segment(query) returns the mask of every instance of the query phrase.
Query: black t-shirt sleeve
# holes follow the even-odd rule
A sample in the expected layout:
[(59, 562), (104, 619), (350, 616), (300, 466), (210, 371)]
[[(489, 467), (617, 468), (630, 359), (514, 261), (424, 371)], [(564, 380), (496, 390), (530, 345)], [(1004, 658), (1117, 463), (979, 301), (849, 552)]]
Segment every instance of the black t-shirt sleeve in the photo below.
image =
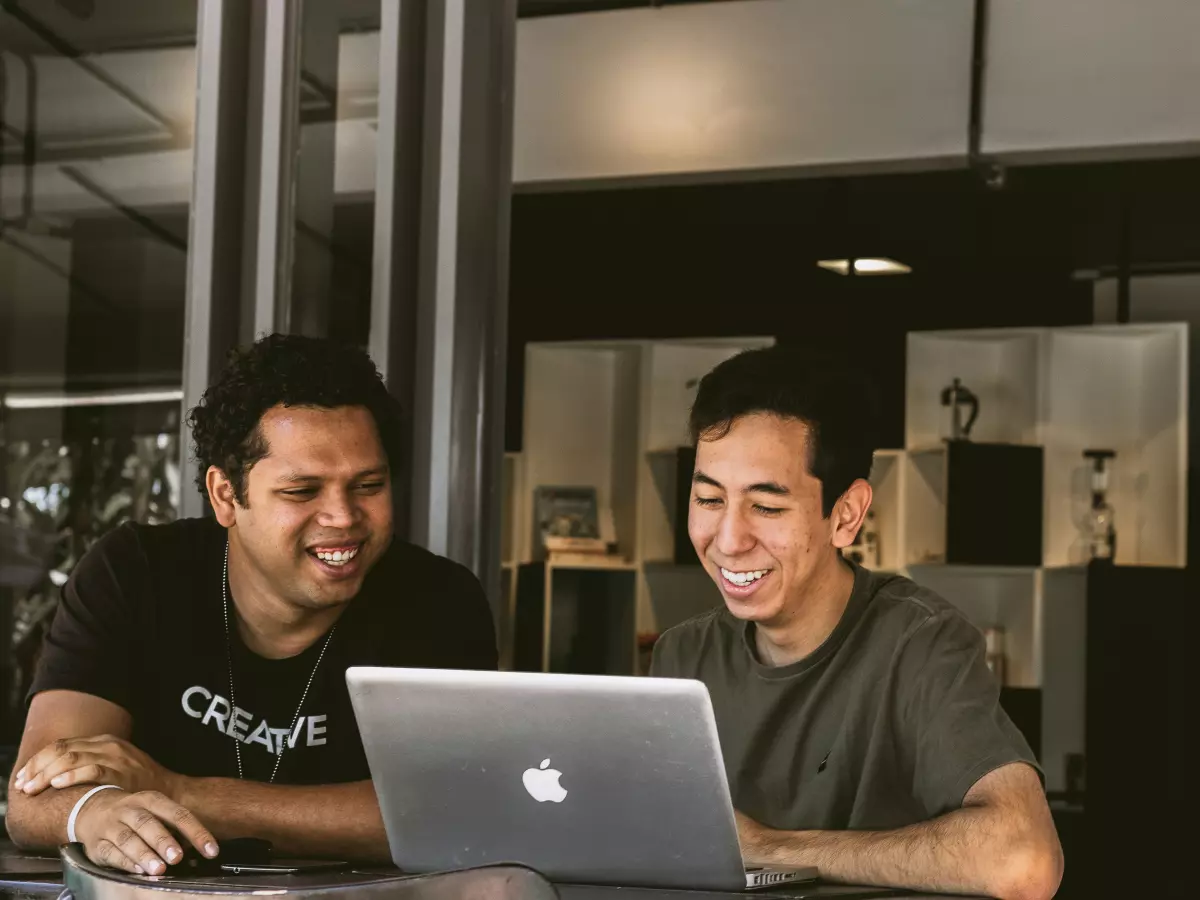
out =
[(445, 586), (445, 596), (453, 599), (454, 614), (449, 621), (449, 629), (443, 633), (447, 638), (441, 641), (442, 658), (438, 667), (452, 669), (493, 670), (498, 668), (498, 654), (494, 623), (490, 607), (481, 584), (470, 570), (460, 565), (453, 565)]
[(912, 773), (913, 794), (930, 818), (960, 808), (967, 792), (982, 777), (1001, 766), (1021, 761), (1038, 768), (1030, 746), (999, 704), (1000, 686), (986, 665), (984, 637), (957, 612), (937, 612), (917, 627), (902, 650), (899, 703), (901, 747)]
[(28, 698), (47, 690), (69, 690), (90, 694), (112, 702), (132, 712), (135, 649), (133, 645), (137, 634), (137, 593), (144, 590), (145, 559), (135, 528), (125, 524), (99, 540), (79, 561), (62, 591), (60, 602), (45, 640)]

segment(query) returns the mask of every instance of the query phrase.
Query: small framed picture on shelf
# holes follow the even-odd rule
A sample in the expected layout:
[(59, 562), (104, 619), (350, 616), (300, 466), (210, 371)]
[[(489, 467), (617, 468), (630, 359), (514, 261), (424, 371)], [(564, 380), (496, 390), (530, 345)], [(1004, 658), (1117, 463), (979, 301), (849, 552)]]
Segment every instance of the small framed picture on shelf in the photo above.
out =
[(596, 490), (593, 486), (540, 486), (535, 489), (534, 502), (536, 542), (545, 553), (562, 552), (605, 554), (610, 551), (610, 539), (602, 525)]

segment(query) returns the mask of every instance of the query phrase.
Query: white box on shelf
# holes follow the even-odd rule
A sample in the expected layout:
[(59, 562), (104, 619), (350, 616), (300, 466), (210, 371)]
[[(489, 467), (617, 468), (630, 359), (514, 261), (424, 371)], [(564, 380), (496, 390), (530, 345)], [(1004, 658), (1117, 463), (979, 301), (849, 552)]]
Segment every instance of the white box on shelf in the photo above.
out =
[(970, 434), (971, 440), (1002, 443), (1037, 443), (1037, 427), (1040, 417), (1039, 379), (1042, 367), (1044, 332), (1036, 329), (1004, 329), (971, 331), (915, 332), (908, 334), (906, 386), (906, 448), (932, 448), (951, 436), (951, 410), (942, 404), (942, 393), (956, 378), (979, 399), (979, 416)]
[(1085, 526), (1091, 501), (1091, 462), (1082, 456), (1084, 449), (1112, 449), (1117, 456), (1109, 462), (1109, 503), (1116, 509), (1117, 564), (1181, 566), (1186, 562), (1187, 470), (1187, 326), (1182, 324), (1106, 326), (1056, 329), (1050, 333), (1044, 438), (1046, 449), (1046, 566), (1082, 565), (1088, 560)]

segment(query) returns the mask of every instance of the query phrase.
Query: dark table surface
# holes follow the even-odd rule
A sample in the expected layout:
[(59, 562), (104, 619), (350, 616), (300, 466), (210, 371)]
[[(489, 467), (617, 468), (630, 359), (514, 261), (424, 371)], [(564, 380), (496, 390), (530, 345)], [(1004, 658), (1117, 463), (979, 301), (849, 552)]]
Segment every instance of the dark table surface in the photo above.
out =
[[(842, 900), (866, 900), (870, 898), (900, 897), (917, 898), (915, 894), (876, 888), (839, 885), (817, 882), (742, 893), (560, 884), (555, 884), (563, 900), (731, 900), (752, 897), (764, 900), (819, 900), (824, 897)], [(0, 900), (44, 900), (58, 896), (62, 888), (61, 865), (57, 857), (38, 856), (22, 852), (7, 842), (0, 842)], [(347, 872), (300, 875), (226, 876), (210, 879), (187, 878), (191, 883), (200, 880), (235, 885), (246, 885), (248, 876), (256, 888), (297, 890), (333, 883), (346, 883), (376, 877), (396, 870), (364, 867)], [(941, 900), (946, 900), (947, 895), (934, 895)]]

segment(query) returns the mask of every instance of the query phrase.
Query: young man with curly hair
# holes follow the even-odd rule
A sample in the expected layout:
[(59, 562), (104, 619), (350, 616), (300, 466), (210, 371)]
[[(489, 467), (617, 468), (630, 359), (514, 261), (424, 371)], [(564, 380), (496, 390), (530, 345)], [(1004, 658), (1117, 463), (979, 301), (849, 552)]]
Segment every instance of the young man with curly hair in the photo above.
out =
[(201, 488), (207, 495), (215, 516), (153, 527), (126, 524), (100, 540), (78, 565), (65, 587), (34, 682), (18, 764), (10, 782), (9, 833), (21, 847), (45, 848), (78, 839), (94, 861), (134, 872), (159, 875), (183, 858), (184, 841), (211, 858), (223, 838), (265, 837), (281, 854), (388, 860), (388, 846), (343, 676), (348, 665), (496, 668), (497, 654), (490, 611), (479, 582), (466, 568), (393, 538), (392, 485), (403, 477), (403, 418), (369, 358), (363, 351), (312, 338), (274, 335), (237, 354), (190, 415)]
[(1059, 888), (1062, 852), (1030, 747), (999, 705), (999, 686), (986, 667), (983, 637), (951, 604), (904, 577), (867, 571), (843, 558), (871, 508), (872, 398), (859, 378), (828, 363), (807, 361), (782, 346), (744, 353), (719, 365), (701, 381), (690, 419), (696, 454), (688, 527), (693, 547), (725, 600), (722, 606), (667, 631), (655, 646), (652, 675), (701, 679), (711, 695), (746, 861), (771, 866), (817, 866), (826, 878), (854, 883), (985, 895), (1010, 900), (1046, 900)]

